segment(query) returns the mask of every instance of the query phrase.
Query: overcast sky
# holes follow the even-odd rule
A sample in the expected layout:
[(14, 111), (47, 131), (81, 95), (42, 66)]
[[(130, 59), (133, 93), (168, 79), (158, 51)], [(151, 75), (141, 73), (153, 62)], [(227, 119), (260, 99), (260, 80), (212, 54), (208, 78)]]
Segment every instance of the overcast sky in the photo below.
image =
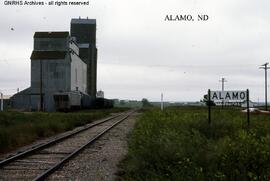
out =
[[(17, 87), (21, 90), (30, 86), (30, 56), (33, 49), (33, 35), (35, 31), (69, 31), (71, 18), (84, 18), (97, 19), (98, 75), (98, 89), (104, 90), (106, 98), (135, 99), (140, 100), (145, 97), (152, 101), (159, 101), (161, 92), (163, 92), (165, 101), (199, 101), (208, 89), (217, 90), (221, 89), (220, 78), (225, 77), (227, 81), (224, 89), (231, 90), (241, 90), (250, 89), (252, 101), (264, 101), (264, 71), (257, 68), (266, 62), (270, 62), (270, 0), (264, 0), (257, 1), (251, 0), (166, 0), (90, 0), (90, 6), (5, 6), (2, 0), (0, 7), (0, 89), (6, 94), (15, 93)], [(166, 15), (191, 14), (195, 19), (198, 14), (205, 14), (209, 16), (209, 21), (199, 21), (188, 22), (180, 21), (165, 21)]]

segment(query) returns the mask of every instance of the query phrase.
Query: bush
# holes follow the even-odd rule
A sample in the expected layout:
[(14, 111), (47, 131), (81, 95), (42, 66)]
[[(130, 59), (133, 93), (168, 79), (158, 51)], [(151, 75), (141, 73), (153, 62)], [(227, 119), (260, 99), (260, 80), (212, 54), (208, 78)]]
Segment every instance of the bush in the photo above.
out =
[(249, 129), (246, 123), (246, 115), (241, 113), (238, 109), (233, 108), (229, 108), (222, 110), (216, 107), (213, 111), (213, 120), (210, 126), (207, 121), (207, 112), (206, 108), (175, 108), (167, 109), (162, 112), (158, 110), (154, 109), (144, 112), (138, 121), (132, 134), (129, 140), (129, 149), (127, 158), (121, 164), (126, 173), (123, 178), (125, 180), (270, 180), (270, 130), (269, 117), (260, 115), (252, 116), (252, 123)]
[(70, 130), (78, 126), (84, 125), (91, 122), (95, 120), (106, 116), (113, 112), (120, 112), (126, 109), (109, 109), (105, 110), (97, 110), (87, 111), (85, 110), (80, 112), (70, 113), (31, 113), (9, 112), (0, 112), (0, 153), (6, 152), (16, 148), (30, 143), (38, 139), (54, 135), (55, 134), (69, 130)]

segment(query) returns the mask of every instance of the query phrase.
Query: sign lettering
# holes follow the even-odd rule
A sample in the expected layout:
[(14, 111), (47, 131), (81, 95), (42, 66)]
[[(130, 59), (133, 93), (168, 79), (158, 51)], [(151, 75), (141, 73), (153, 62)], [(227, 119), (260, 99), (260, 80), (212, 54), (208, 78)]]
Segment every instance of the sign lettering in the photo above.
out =
[(210, 92), (211, 100), (215, 102), (226, 101), (233, 101), (237, 102), (237, 101), (241, 102), (246, 100), (247, 99), (247, 95), (246, 91), (212, 91)]

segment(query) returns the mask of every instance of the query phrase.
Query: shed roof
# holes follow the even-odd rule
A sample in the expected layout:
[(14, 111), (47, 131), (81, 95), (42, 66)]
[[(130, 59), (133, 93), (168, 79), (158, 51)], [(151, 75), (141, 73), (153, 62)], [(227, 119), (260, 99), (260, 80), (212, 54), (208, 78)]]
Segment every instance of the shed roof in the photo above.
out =
[(65, 59), (65, 58), (67, 51), (33, 51), (31, 56), (31, 60), (47, 59)]
[(35, 32), (34, 37), (35, 38), (65, 38), (69, 36), (69, 32), (65, 31), (66, 32)]

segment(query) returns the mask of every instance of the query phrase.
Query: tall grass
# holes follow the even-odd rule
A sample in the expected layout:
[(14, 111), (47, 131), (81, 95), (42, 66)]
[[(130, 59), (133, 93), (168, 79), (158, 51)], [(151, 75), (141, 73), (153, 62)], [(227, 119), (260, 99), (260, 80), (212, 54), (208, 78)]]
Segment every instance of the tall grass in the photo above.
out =
[(270, 117), (265, 115), (252, 115), (250, 128), (247, 126), (246, 115), (234, 108), (228, 108), (224, 110), (217, 109), (213, 110), (213, 120), (211, 125), (208, 124), (206, 108), (174, 108), (168, 109), (162, 112), (158, 110), (153, 110), (145, 112), (139, 119), (131, 136), (129, 142), (129, 150), (128, 155), (121, 165), (124, 169), (126, 173), (123, 178), (125, 180), (270, 180)]
[(94, 110), (69, 113), (32, 113), (10, 112), (0, 112), (0, 153), (3, 153), (24, 145), (28, 144), (38, 139), (54, 135), (55, 134), (69, 130), (70, 130), (78, 126), (84, 125), (93, 121), (94, 120), (107, 116), (113, 112), (119, 112), (127, 110), (125, 109), (121, 109), (116, 109)]

